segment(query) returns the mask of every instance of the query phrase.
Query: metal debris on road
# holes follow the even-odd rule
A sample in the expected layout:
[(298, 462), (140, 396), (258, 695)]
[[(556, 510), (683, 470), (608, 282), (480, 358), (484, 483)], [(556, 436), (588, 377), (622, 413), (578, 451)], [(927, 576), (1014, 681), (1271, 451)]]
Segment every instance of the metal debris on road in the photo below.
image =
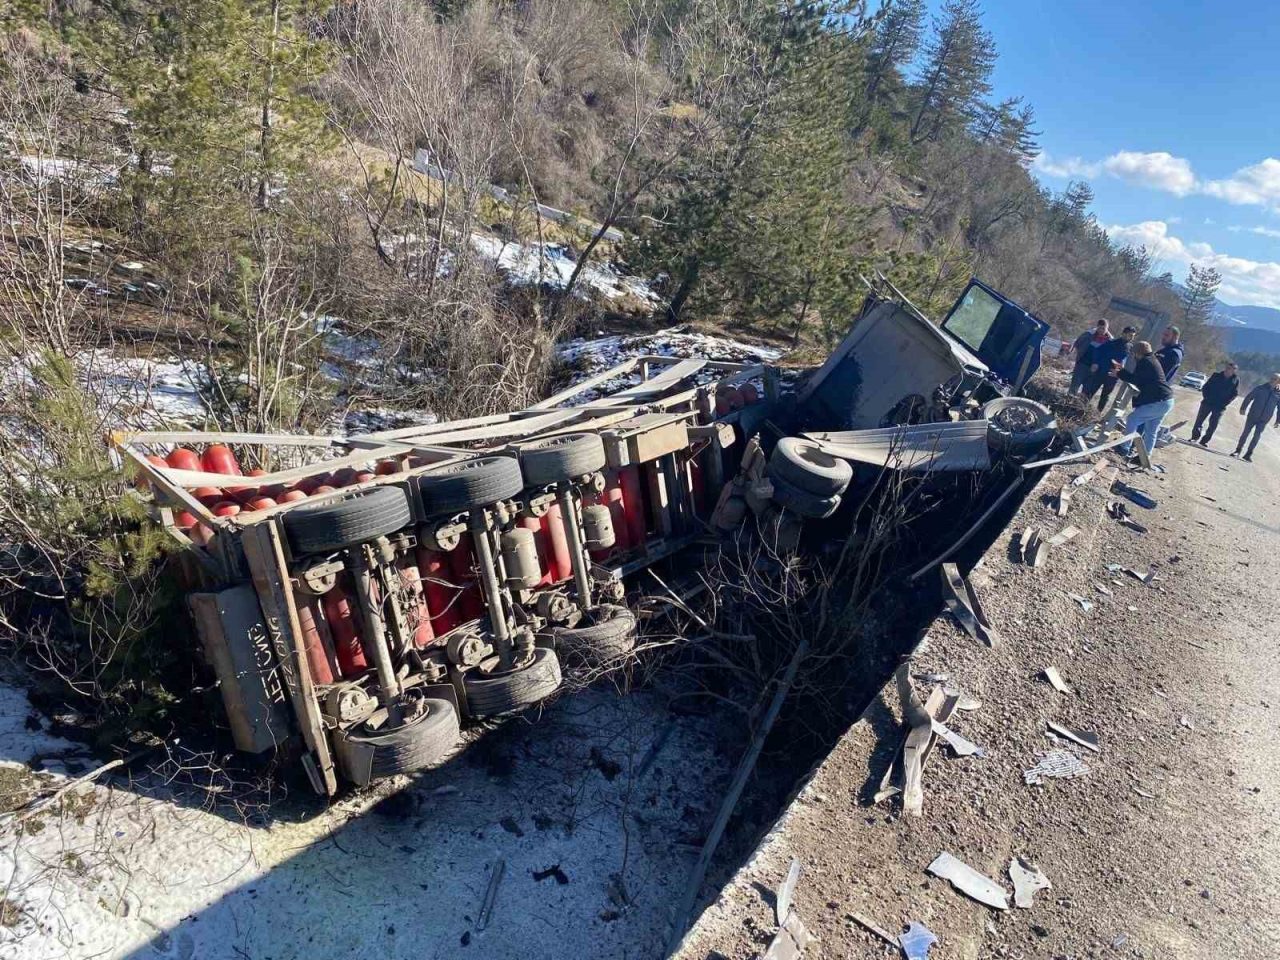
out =
[(919, 921), (912, 921), (909, 925), (907, 931), (899, 935), (898, 942), (907, 960), (927, 960), (930, 948), (939, 941), (929, 928)]
[(1145, 585), (1149, 585), (1159, 578), (1154, 567), (1149, 567), (1147, 573), (1143, 574), (1130, 567), (1125, 567), (1124, 572)]
[(1068, 779), (1086, 775), (1090, 770), (1079, 757), (1067, 750), (1055, 750), (1046, 754), (1031, 768), (1024, 772), (1024, 782), (1028, 785), (1042, 784), (1045, 779)]
[(949, 680), (949, 674), (945, 672), (927, 672), (914, 675), (914, 679), (926, 684), (943, 683)]
[(1145, 509), (1154, 510), (1158, 506), (1158, 502), (1143, 490), (1128, 485), (1122, 482), (1117, 482), (1115, 491), (1137, 505)]
[(1141, 797), (1147, 799), (1155, 799), (1156, 795), (1152, 793), (1148, 792), (1141, 788), (1134, 786), (1132, 788), (1135, 793)]
[(1108, 515), (1122, 524), (1139, 533), (1144, 534), (1148, 532), (1146, 527), (1134, 520), (1131, 516), (1126, 506), (1121, 501), (1113, 501), (1108, 504), (1107, 511)]
[(1194, 730), (1195, 728), (1192, 722), (1186, 714), (1180, 716), (1179, 721), (1180, 725), (1187, 729)]
[(1076, 527), (1072, 525), (1051, 537), (1047, 542), (1050, 546), (1060, 546), (1077, 536), (1081, 531)]
[(1107, 596), (1113, 596), (1113, 591), (1105, 585), (1099, 583), (1095, 583), (1095, 589), (1101, 594)]
[(490, 871), (490, 877), (478, 916), (476, 926), (477, 930), (484, 930), (489, 923), (496, 899), (498, 889), (504, 875), (506, 866), (505, 859), (499, 858), (493, 862)]
[(937, 877), (948, 880), (955, 889), (976, 901), (1000, 910), (1009, 910), (1007, 891), (993, 880), (975, 870), (949, 853), (944, 851), (928, 866), (927, 871)]
[(968, 712), (976, 711), (983, 705), (979, 699), (961, 691), (955, 691), (958, 695), (958, 699), (955, 706), (955, 709)]
[(1026, 527), (1020, 534), (1016, 543), (1016, 552), (1019, 562), (1030, 563), (1034, 560), (1034, 549), (1039, 540), (1038, 530), (1034, 527)]
[(949, 613), (970, 636), (992, 648), (999, 642), (999, 634), (990, 624), (978, 596), (967, 579), (962, 576), (954, 563), (944, 563), (941, 567), (944, 600)]
[(1070, 694), (1074, 692), (1070, 686), (1066, 684), (1055, 666), (1047, 666), (1040, 671), (1045, 678), (1059, 693)]
[(1100, 752), (1098, 735), (1090, 731), (1076, 731), (1049, 720), (1046, 724), (1050, 732), (1058, 736), (1074, 742), (1095, 752)]
[(777, 892), (775, 903), (776, 918), (780, 927), (784, 924), (791, 909), (791, 903), (795, 887), (801, 872), (801, 865), (798, 859), (792, 858), (787, 875)]
[(1027, 909), (1032, 907), (1034, 894), (1040, 890), (1051, 889), (1052, 885), (1048, 878), (1035, 866), (1019, 856), (1010, 860), (1008, 870), (1014, 889), (1014, 903), (1018, 908)]
[(1067, 592), (1067, 596), (1079, 604), (1084, 612), (1087, 613), (1093, 609), (1094, 604), (1086, 598), (1074, 593)]
[(812, 941), (812, 937), (797, 913), (792, 911), (771, 942), (764, 956), (764, 960), (797, 960)]
[(944, 740), (952, 749), (958, 757), (972, 756), (985, 757), (985, 750), (954, 731), (941, 722), (936, 721), (932, 724), (934, 732)]
[(898, 939), (867, 917), (855, 911), (848, 911), (845, 916), (888, 944), (896, 947), (900, 945)]

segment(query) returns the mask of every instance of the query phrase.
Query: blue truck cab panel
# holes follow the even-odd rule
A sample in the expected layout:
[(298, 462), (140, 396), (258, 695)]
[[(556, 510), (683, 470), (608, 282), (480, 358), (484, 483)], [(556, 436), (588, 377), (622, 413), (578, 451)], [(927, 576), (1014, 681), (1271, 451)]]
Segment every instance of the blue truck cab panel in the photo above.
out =
[(981, 281), (973, 278), (941, 323), (941, 328), (975, 355), (998, 379), (1019, 390), (1040, 367), (1042, 344), (1049, 330), (1049, 326), (1011, 300)]

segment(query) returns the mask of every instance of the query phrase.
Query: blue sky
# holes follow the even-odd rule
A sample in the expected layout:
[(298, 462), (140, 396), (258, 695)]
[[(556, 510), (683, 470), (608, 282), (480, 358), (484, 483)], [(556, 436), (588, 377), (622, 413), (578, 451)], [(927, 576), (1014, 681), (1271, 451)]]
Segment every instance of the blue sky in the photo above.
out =
[(1226, 302), (1280, 306), (1280, 5), (1268, 0), (1238, 0), (1234, 3), (1074, 0), (986, 0), (983, 13), (1000, 51), (994, 78), (996, 98), (1021, 95), (1035, 107), (1043, 154), (1032, 171), (1051, 189), (1061, 190), (1071, 177), (1088, 180), (1096, 193), (1095, 213), (1115, 240), (1145, 244), (1181, 279), (1191, 261), (1215, 265), (1226, 277), (1220, 295)]

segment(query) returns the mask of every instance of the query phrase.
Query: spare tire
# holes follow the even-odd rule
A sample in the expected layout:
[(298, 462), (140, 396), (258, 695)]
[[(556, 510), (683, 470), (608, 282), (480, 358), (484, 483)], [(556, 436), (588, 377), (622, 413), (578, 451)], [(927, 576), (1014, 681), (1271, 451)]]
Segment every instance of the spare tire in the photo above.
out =
[(1002, 397), (987, 402), (982, 408), (982, 417), (988, 421), (988, 442), (991, 448), (1012, 457), (1025, 457), (1040, 453), (1052, 443), (1057, 434), (1057, 424), (1051, 409), (1037, 402), (1023, 397)]
[(397, 486), (384, 486), (365, 491), (346, 499), (310, 504), (303, 504), (282, 514), (282, 522), (294, 553), (298, 555), (326, 553), (393, 533), (409, 525), (413, 519), (410, 505), (404, 490)]
[(841, 499), (839, 494), (828, 497), (821, 497), (798, 488), (778, 477), (769, 477), (773, 488), (773, 501), (782, 507), (800, 516), (813, 519), (823, 519), (832, 515), (840, 505)]
[(615, 665), (626, 658), (635, 648), (637, 625), (636, 615), (625, 606), (602, 604), (588, 612), (586, 622), (575, 627), (555, 627), (551, 632), (558, 652), (567, 663), (589, 666), (602, 666)]
[(544, 648), (536, 648), (531, 663), (510, 670), (486, 673), (480, 667), (468, 671), (462, 676), (469, 716), (477, 718), (494, 717), (523, 710), (540, 702), (558, 689), (562, 681), (559, 661), (554, 651)]
[(522, 443), (517, 447), (524, 478), (529, 486), (539, 486), (571, 480), (603, 469), (607, 463), (603, 442), (599, 435), (591, 433), (572, 433)]
[(812, 494), (819, 498), (827, 498), (842, 493), (847, 487), (852, 478), (852, 467), (848, 462), (824, 452), (817, 444), (795, 437), (783, 437), (776, 445), (769, 461), (769, 473), (798, 489)]
[(425, 516), (444, 516), (458, 514), (477, 507), (486, 506), (514, 497), (523, 489), (524, 483), (519, 462), (511, 456), (488, 456), (473, 458), (429, 469), (418, 477), (418, 490)]
[[(457, 713), (450, 701), (439, 699), (424, 699), (422, 713), (395, 729), (370, 728), (367, 721), (347, 730), (338, 730), (334, 735), (336, 758), (345, 777), (360, 786), (378, 778), (417, 771), (445, 759), (460, 740), (460, 727)], [(384, 707), (373, 715), (387, 715)]]

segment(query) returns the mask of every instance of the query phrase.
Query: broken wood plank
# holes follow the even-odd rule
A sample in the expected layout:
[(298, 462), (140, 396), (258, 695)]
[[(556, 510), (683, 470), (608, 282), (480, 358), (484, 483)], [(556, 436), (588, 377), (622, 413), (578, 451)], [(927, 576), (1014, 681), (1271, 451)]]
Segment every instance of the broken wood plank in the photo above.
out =
[(1073, 525), (1070, 525), (1057, 534), (1049, 538), (1048, 544), (1052, 546), (1060, 546), (1077, 536), (1081, 531)]
[(889, 945), (896, 947), (899, 945), (897, 940), (884, 929), (868, 918), (855, 911), (847, 911), (846, 916), (860, 926)]
[(505, 859), (499, 858), (493, 862), (490, 872), (490, 878), (477, 920), (477, 930), (484, 930), (488, 924), (496, 901), (497, 891), (505, 872)]

